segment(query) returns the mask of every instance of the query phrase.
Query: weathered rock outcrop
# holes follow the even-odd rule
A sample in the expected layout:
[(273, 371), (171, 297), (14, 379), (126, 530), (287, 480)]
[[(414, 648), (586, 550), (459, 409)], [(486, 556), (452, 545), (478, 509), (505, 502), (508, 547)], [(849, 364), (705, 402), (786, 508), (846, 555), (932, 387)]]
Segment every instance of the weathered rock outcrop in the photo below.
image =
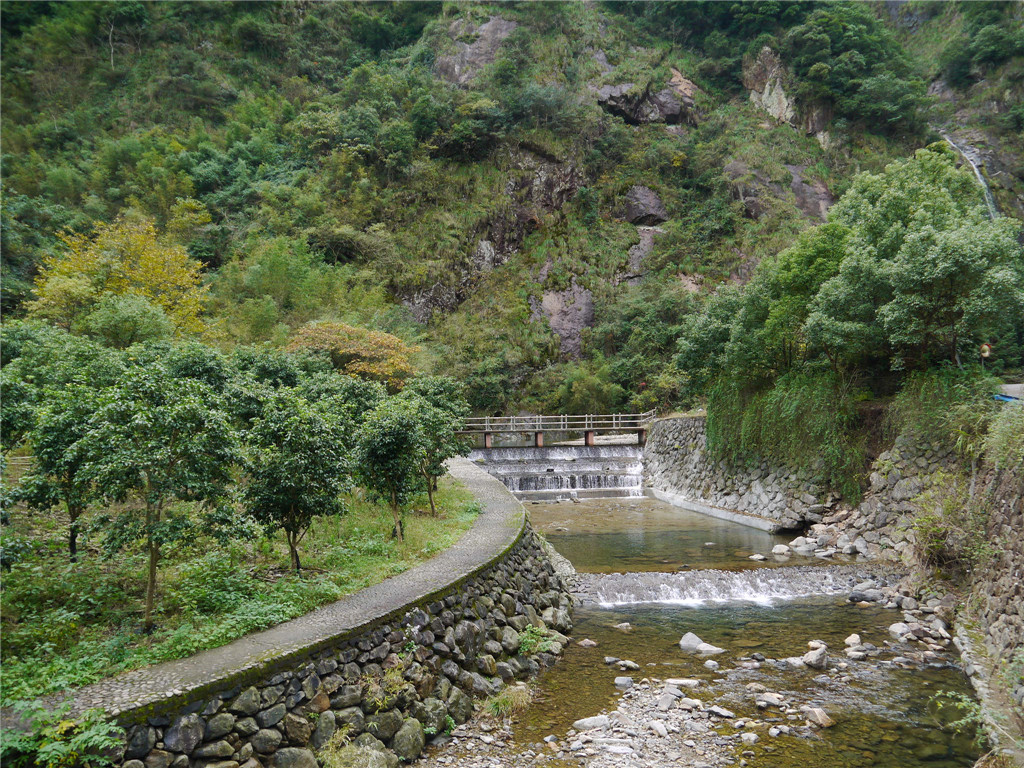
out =
[(625, 272), (619, 276), (618, 281), (633, 284), (638, 283), (647, 272), (646, 260), (654, 250), (655, 240), (658, 236), (665, 234), (665, 230), (655, 226), (637, 226), (637, 233), (640, 240), (628, 250), (627, 256), (628, 260)]
[(586, 180), (576, 163), (553, 157), (539, 150), (521, 146), (509, 150), (502, 158), (502, 164), (508, 175), (492, 213), (478, 227), (480, 237), (466, 259), (456, 263), (443, 265), (443, 272), (435, 273), (434, 281), (402, 299), (418, 322), (428, 323), (435, 313), (451, 313), (463, 302), (482, 275), (505, 263), (520, 247), (526, 236), (538, 226), (543, 216), (559, 209), (572, 199)]
[(768, 46), (764, 46), (752, 61), (744, 65), (742, 75), (743, 85), (750, 93), (750, 100), (780, 122), (792, 122), (796, 116), (795, 102), (785, 93), (785, 84), (788, 79), (788, 73), (777, 54)]
[(559, 338), (561, 354), (570, 357), (578, 357), (582, 352), (582, 329), (592, 326), (594, 321), (594, 304), (592, 292), (578, 283), (574, 276), (568, 288), (558, 291), (545, 291), (540, 298), (531, 297), (530, 304), (532, 312), (531, 320), (535, 322), (547, 321), (551, 329)]
[(453, 54), (438, 56), (435, 65), (435, 70), (440, 77), (456, 85), (465, 86), (486, 66), (494, 61), (498, 50), (503, 42), (518, 26), (517, 22), (493, 16), (476, 28), (465, 18), (456, 19), (449, 27), (449, 35), (454, 42), (456, 50)]
[(625, 220), (633, 224), (652, 226), (667, 221), (669, 217), (664, 205), (659, 196), (648, 187), (640, 185), (634, 185), (627, 192), (619, 210), (619, 215)]
[(650, 86), (642, 88), (631, 82), (602, 86), (595, 89), (598, 103), (606, 110), (621, 117), (628, 123), (636, 125), (652, 123), (685, 124), (696, 125), (700, 117), (696, 101), (700, 92), (696, 84), (684, 77), (678, 70), (672, 69), (672, 76), (664, 88), (654, 92)]
[[(786, 198), (786, 190), (782, 184), (773, 181), (760, 169), (752, 169), (743, 161), (733, 160), (724, 167), (724, 173), (729, 182), (734, 197), (742, 204), (747, 215), (756, 219), (765, 214), (769, 208), (771, 198)], [(824, 220), (829, 209), (835, 200), (827, 186), (823, 182), (816, 180), (808, 180), (805, 176), (806, 166), (796, 165), (785, 165), (791, 176), (789, 190), (793, 195), (793, 203), (809, 218)]]
[(744, 63), (742, 79), (744, 87), (750, 92), (751, 101), (778, 121), (788, 123), (803, 130), (809, 135), (814, 135), (823, 147), (828, 147), (830, 139), (827, 129), (832, 117), (831, 105), (825, 103), (799, 106), (793, 97), (786, 93), (787, 87), (792, 91), (790, 74), (775, 51), (766, 46), (761, 49), (756, 57)]

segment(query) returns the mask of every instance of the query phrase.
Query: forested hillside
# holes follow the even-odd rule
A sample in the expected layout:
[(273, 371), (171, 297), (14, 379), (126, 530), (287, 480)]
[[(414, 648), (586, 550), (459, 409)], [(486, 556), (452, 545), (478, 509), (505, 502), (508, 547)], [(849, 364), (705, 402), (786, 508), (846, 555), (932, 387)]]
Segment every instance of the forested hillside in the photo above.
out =
[[(27, 314), (114, 346), (167, 337), (192, 337), (225, 349), (252, 344), (285, 347), (310, 323), (332, 321), (390, 333), (416, 349), (412, 367), (458, 375), (480, 413), (528, 409), (571, 412), (682, 406), (704, 398), (723, 370), (742, 371), (757, 390), (803, 361), (821, 360), (848, 385), (863, 371), (880, 380), (969, 355), (983, 339), (993, 344), (996, 367), (1021, 367), (1024, 329), (1018, 310), (1024, 153), (1024, 19), (1016, 3), (478, 3), (9, 3), (3, 10), (3, 309), (7, 320)], [(972, 315), (953, 341), (892, 340), (875, 312), (894, 297), (879, 295), (860, 320), (867, 328), (846, 358), (820, 335), (850, 330), (818, 323), (818, 337), (800, 330), (826, 280), (834, 305), (865, 286), (841, 283), (865, 200), (885, 200), (889, 184), (915, 186), (899, 170), (948, 180), (955, 202), (947, 217), (921, 225), (965, 242), (993, 239), (968, 279), (995, 280), (987, 269), (1003, 269), (998, 305)], [(756, 341), (760, 359), (715, 362), (729, 338), (735, 287), (750, 281), (790, 315), (765, 325), (793, 331), (777, 351)], [(144, 265), (113, 280), (105, 254), (117, 251), (133, 261), (173, 252), (173, 266), (157, 277)], [(1004, 221), (989, 225), (982, 188), (944, 134), (980, 166)], [(931, 158), (867, 178), (927, 145)], [(797, 240), (824, 221), (832, 204), (847, 193), (838, 222)], [(834, 251), (812, 275), (805, 261), (820, 247)], [(906, 298), (902, 312), (917, 312), (923, 299)], [(876, 256), (885, 267), (900, 249)]]

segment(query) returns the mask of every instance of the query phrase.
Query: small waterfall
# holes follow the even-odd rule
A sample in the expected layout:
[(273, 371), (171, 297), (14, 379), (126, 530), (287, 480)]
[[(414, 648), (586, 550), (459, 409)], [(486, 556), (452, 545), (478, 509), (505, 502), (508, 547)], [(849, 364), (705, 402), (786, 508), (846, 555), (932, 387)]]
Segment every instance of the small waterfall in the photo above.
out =
[(706, 570), (672, 573), (579, 574), (577, 591), (588, 601), (607, 607), (644, 603), (660, 603), (690, 606), (742, 601), (766, 605), (785, 600), (818, 595), (835, 595), (849, 592), (853, 586), (869, 577), (878, 579), (885, 571), (870, 570), (860, 565), (838, 566), (802, 566), (734, 571)]
[(510, 447), (474, 450), (469, 458), (500, 480), (520, 499), (547, 500), (578, 498), (630, 497), (642, 495), (642, 449), (636, 445), (600, 445), (592, 446)]
[(972, 148), (966, 150), (955, 143), (949, 135), (942, 133), (942, 137), (952, 148), (958, 152), (971, 167), (982, 189), (984, 197), (990, 213), (990, 218), (994, 220), (998, 214), (994, 198), (988, 184), (980, 170), (980, 169), (973, 156), (977, 157), (977, 152)]

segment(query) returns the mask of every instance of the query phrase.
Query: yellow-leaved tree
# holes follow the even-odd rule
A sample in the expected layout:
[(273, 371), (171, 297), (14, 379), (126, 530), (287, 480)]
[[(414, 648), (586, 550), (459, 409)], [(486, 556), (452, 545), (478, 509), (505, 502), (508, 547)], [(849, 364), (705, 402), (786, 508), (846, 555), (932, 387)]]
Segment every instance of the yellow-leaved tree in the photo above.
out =
[(45, 257), (35, 283), (36, 299), (26, 304), (30, 314), (47, 319), (68, 330), (74, 330), (106, 295), (133, 295), (142, 297), (165, 313), (179, 334), (194, 333), (203, 330), (201, 314), (206, 298), (206, 287), (202, 285), (201, 264), (190, 257), (184, 247), (159, 237), (153, 222), (148, 219), (123, 215), (111, 223), (97, 223), (92, 235), (66, 232), (59, 236), (65, 247), (62, 251)]
[(414, 371), (410, 358), (420, 349), (407, 344), (395, 335), (335, 322), (313, 322), (302, 327), (294, 335), (287, 348), (290, 352), (305, 350), (327, 353), (335, 369), (342, 373), (383, 382), (392, 392), (400, 390), (404, 382)]

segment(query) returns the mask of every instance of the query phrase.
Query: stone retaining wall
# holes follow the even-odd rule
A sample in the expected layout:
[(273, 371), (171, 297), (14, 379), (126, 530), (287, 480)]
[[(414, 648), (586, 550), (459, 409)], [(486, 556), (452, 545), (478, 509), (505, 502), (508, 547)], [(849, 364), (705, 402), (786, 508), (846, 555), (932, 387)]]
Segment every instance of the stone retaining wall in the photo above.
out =
[(756, 465), (735, 466), (726, 461), (714, 460), (707, 452), (705, 421), (703, 415), (658, 420), (652, 425), (644, 455), (644, 483), (648, 488), (668, 494), (668, 500), (686, 506), (690, 501), (698, 511), (713, 514), (716, 509), (740, 515), (729, 518), (743, 523), (742, 515), (752, 515), (774, 522), (774, 529), (796, 529), (808, 523), (820, 522), (825, 514), (835, 506), (836, 500), (832, 494), (812, 482), (808, 474), (771, 466), (766, 462)]
[(522, 505), (497, 480), (463, 458), (448, 463), (451, 474), (471, 491), (484, 508), (472, 527), (454, 546), (412, 569), (299, 618), (192, 657), (126, 673), (74, 692), (72, 713), (99, 706), (126, 727), (127, 745), (120, 759), (124, 768), (317, 768), (315, 753), (339, 730), (360, 748), (362, 763), (391, 768), (418, 756), (428, 738), (470, 718), (476, 698), (497, 693), (503, 685), (535, 674), (560, 654), (571, 628), (572, 596), (526, 519)]
[[(473, 712), (473, 696), (492, 695), (506, 683), (532, 675), (553, 662), (567, 639), (559, 633), (571, 630), (571, 598), (530, 527), (502, 560), (468, 582), (408, 609), (396, 620), (353, 632), (335, 644), (249, 685), (228, 687), (168, 714), (151, 717), (130, 727), (123, 768), (317, 768), (314, 753), (341, 727), (356, 744), (379, 752), (390, 766), (416, 758), (431, 735), (444, 731), (449, 717), (456, 723), (465, 722)], [(529, 627), (553, 631), (542, 651), (520, 654), (520, 635)]]

